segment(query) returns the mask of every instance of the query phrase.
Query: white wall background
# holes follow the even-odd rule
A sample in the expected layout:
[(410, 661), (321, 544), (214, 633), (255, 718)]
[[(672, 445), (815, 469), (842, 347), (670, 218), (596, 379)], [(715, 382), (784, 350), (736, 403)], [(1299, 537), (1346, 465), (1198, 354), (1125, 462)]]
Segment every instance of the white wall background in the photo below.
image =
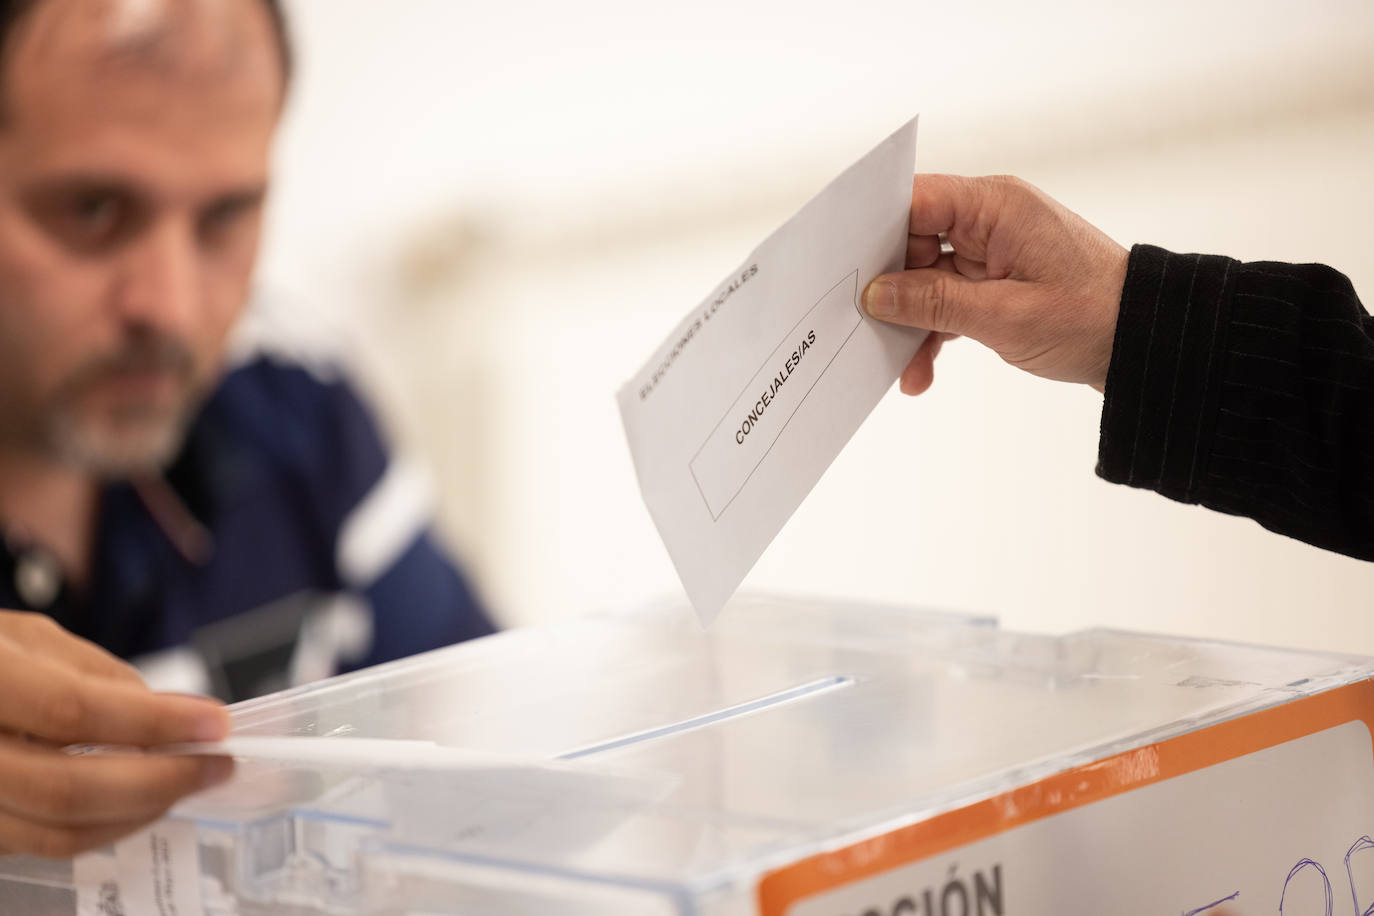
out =
[[(1242, 2), (1159, 0), (1141, 9), (1076, 0), (1055, 3), (743, 0), (671, 5), (612, 0), (473, 3), (460, 0), (294, 0), (300, 71), (281, 145), (279, 181), (261, 278), (269, 299), (288, 306), (308, 337), (344, 336), (395, 437), (430, 463), (439, 485), (441, 524), (502, 619), (511, 625), (632, 604), (677, 592), (675, 577), (638, 494), (612, 395), (662, 337), (748, 250), (839, 170), (917, 110), (922, 114), (918, 169), (1016, 173), (1036, 183), (1126, 244), (1137, 241), (1243, 257), (1326, 261), (1349, 273), (1367, 303), (1374, 299), (1374, 5), (1362, 0)], [(1103, 625), (1374, 653), (1374, 567), (1271, 535), (1254, 524), (1101, 482), (1093, 475), (1100, 396), (1017, 374), (971, 342), (946, 347), (930, 395), (886, 398), (765, 556), (745, 585), (992, 611), (1008, 626), (1049, 631)]]

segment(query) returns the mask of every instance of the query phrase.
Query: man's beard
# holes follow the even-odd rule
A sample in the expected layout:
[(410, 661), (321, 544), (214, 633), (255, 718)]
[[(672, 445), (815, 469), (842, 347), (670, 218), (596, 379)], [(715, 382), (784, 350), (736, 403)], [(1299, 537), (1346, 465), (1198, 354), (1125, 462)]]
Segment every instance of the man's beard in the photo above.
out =
[[(43, 413), (43, 432), (49, 452), (68, 467), (108, 479), (132, 477), (160, 471), (170, 464), (180, 450), (188, 426), (201, 399), (195, 380), (195, 358), (181, 340), (149, 332), (140, 332), (129, 337), (120, 351), (85, 362), (63, 382)], [(101, 387), (133, 374), (171, 376), (179, 385), (175, 398), (165, 400), (122, 398), (110, 404), (88, 403)]]

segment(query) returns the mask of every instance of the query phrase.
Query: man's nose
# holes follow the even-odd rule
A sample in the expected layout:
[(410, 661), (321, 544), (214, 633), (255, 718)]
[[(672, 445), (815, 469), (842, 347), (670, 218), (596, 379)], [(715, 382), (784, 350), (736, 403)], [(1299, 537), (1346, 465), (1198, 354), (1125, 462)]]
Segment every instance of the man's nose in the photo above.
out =
[(180, 337), (188, 332), (195, 318), (200, 292), (198, 253), (194, 231), (177, 220), (166, 219), (152, 226), (124, 251), (112, 305), (122, 321)]

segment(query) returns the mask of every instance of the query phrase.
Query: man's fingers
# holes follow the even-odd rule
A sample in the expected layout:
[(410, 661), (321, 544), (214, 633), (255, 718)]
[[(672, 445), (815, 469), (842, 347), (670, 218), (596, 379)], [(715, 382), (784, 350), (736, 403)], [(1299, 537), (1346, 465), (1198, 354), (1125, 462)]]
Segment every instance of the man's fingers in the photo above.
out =
[(955, 253), (950, 257), (955, 270), (964, 277), (975, 280), (986, 280), (988, 275), (986, 263), (970, 259)]
[(26, 733), (57, 743), (121, 744), (146, 747), (165, 743), (220, 740), (228, 731), (228, 717), (222, 706), (190, 697), (154, 694), (139, 686), (86, 677), (69, 668), (17, 653), (12, 647), (0, 646), (0, 726), (13, 732)]
[(1019, 212), (1036, 193), (1031, 187), (1018, 179), (1006, 176), (976, 177), (930, 174), (922, 174), (914, 177), (909, 230), (910, 236), (927, 236), (945, 233), (954, 249), (966, 258), (987, 262), (990, 241), (999, 222), (1005, 214)]
[(934, 358), (933, 347), (936, 334), (930, 333), (900, 376), (899, 387), (903, 394), (914, 396), (924, 393), (933, 382), (933, 364)]
[(105, 826), (155, 819), (182, 797), (227, 779), (233, 772), (232, 759), (220, 757), (94, 756), (72, 757), (60, 751), (6, 741), (0, 745), (0, 811), (40, 825), (60, 827)]
[(939, 259), (941, 252), (941, 245), (939, 237), (934, 235), (919, 236), (912, 235), (908, 237), (905, 267), (909, 269), (930, 267)]
[(993, 217), (1000, 204), (998, 179), (971, 178), (962, 176), (929, 174), (914, 176), (909, 233), (914, 236), (946, 235), (955, 249), (967, 256), (980, 260), (986, 257), (988, 243), (995, 221)]
[(954, 252), (941, 252), (930, 265), (913, 265), (908, 259), (907, 270), (925, 266), (936, 269), (959, 274), (970, 279), (979, 280), (987, 279), (987, 265), (983, 262), (964, 257)]
[(919, 174), (914, 177), (909, 232), (911, 236), (938, 236), (951, 230), (954, 226), (961, 206), (969, 206), (973, 199), (971, 189), (968, 184), (970, 179), (960, 176), (937, 174)]
[(19, 646), (48, 659), (65, 663), (82, 672), (131, 684), (143, 684), (142, 679), (133, 667), (90, 642), (68, 632), (50, 618), (43, 614), (14, 612), (9, 613), (4, 636)]
[(101, 848), (156, 821), (160, 815), (149, 818), (117, 825), (104, 825), (97, 827), (58, 827), (36, 824), (0, 811), (0, 854), (18, 854), (50, 859), (67, 859), (84, 852)]
[(875, 318), (912, 327), (964, 335), (979, 339), (981, 331), (995, 321), (998, 298), (1006, 281), (976, 281), (946, 270), (927, 268), (880, 276), (874, 279), (864, 291), (863, 302), (866, 311)]
[(900, 377), (900, 389), (904, 394), (912, 396), (923, 394), (933, 384), (934, 364), (944, 343), (955, 335), (932, 332), (927, 337)]

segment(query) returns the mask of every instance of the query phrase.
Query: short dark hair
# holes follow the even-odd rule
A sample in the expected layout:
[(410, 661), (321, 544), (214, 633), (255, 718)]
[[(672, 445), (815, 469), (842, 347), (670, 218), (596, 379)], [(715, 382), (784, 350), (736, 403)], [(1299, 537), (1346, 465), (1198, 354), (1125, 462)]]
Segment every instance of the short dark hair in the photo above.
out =
[[(2, 73), (7, 52), (16, 27), (42, 0), (0, 0), (0, 73)], [(289, 83), (293, 67), (293, 52), (285, 14), (281, 0), (262, 0), (271, 20), (277, 40), (278, 49), (284, 80)]]

